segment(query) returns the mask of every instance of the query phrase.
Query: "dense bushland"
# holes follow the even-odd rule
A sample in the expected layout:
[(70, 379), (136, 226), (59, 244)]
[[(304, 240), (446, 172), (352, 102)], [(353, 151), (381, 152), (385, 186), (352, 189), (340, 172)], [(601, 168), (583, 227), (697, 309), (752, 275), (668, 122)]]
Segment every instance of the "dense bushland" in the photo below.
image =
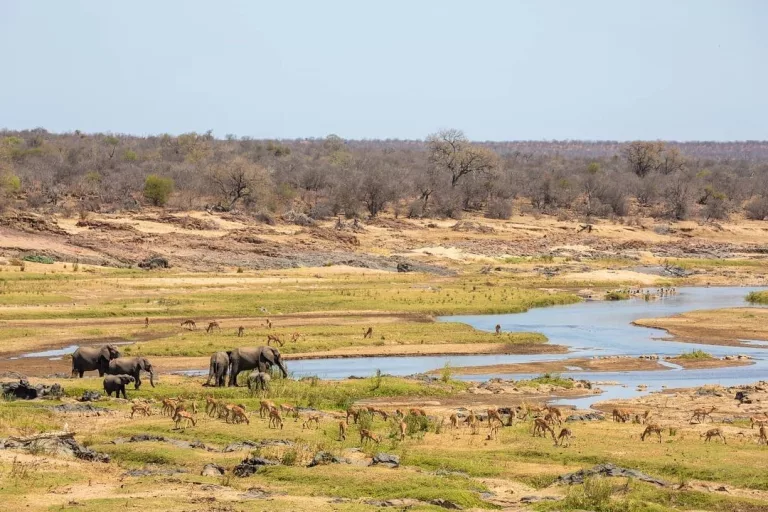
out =
[(24, 131), (0, 131), (0, 205), (54, 212), (135, 210), (145, 205), (162, 205), (175, 209), (239, 210), (263, 219), (291, 212), (317, 219), (339, 215), (373, 217), (386, 209), (401, 216), (458, 218), (468, 211), (481, 212), (489, 218), (507, 219), (514, 213), (550, 213), (577, 218), (650, 216), (678, 220), (696, 217), (706, 221), (725, 218), (734, 213), (758, 220), (768, 217), (768, 142), (711, 143), (617, 142), (470, 142), (460, 130), (445, 130), (429, 136), (423, 141), (354, 141), (331, 135), (323, 139), (259, 140), (230, 136), (218, 140), (211, 132), (141, 137), (115, 134), (52, 133), (39, 129)]

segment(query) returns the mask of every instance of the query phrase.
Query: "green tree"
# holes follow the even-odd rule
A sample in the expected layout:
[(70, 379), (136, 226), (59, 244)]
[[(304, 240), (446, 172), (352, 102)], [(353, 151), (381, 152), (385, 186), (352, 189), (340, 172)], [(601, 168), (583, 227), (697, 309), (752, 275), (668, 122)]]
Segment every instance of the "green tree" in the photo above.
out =
[(144, 193), (144, 197), (154, 205), (157, 206), (162, 206), (166, 204), (169, 196), (173, 190), (174, 184), (172, 178), (165, 178), (154, 175), (150, 175), (145, 179)]

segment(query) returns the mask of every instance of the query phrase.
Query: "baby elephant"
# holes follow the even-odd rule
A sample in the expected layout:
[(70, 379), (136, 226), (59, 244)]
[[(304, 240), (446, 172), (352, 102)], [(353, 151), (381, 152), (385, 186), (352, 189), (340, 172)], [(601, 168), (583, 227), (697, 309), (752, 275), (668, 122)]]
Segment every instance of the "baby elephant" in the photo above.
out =
[(135, 381), (134, 377), (126, 374), (122, 374), (118, 375), (107, 375), (103, 381), (103, 388), (109, 397), (114, 392), (117, 399), (122, 392), (123, 398), (127, 399), (125, 388), (128, 384), (136, 382)]

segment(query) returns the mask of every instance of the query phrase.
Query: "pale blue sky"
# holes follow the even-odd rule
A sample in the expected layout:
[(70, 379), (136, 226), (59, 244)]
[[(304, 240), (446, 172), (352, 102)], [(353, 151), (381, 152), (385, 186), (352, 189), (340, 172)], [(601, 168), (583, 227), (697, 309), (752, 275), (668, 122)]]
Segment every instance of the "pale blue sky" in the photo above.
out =
[(347, 138), (422, 138), (439, 128), (457, 127), (475, 140), (560, 139), (653, 139), (702, 140), (768, 139), (768, 1), (653, 0), (559, 1), (249, 1), (120, 1), (0, 0), (0, 126), (14, 129), (41, 126), (54, 131), (108, 131), (141, 134), (213, 130), (219, 138), (228, 133), (258, 137), (320, 137), (333, 132)]

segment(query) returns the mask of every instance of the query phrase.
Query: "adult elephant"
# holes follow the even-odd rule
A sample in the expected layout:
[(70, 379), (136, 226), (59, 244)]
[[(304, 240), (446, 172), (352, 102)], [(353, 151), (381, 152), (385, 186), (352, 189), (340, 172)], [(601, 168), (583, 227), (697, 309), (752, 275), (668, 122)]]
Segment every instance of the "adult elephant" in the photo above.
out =
[(135, 389), (139, 389), (141, 384), (140, 375), (141, 371), (149, 372), (150, 378), (150, 384), (154, 388), (154, 369), (150, 362), (145, 357), (120, 357), (109, 362), (107, 373), (111, 375), (118, 375), (125, 374), (134, 377), (135, 381)]
[(222, 387), (226, 386), (226, 378), (230, 361), (231, 351), (221, 351), (215, 353), (211, 356), (208, 379), (204, 385), (205, 386), (209, 386), (212, 379), (214, 379), (214, 386), (218, 387)]
[(112, 360), (120, 357), (120, 353), (117, 349), (115, 345), (108, 344), (97, 347), (79, 347), (72, 355), (72, 376), (78, 375), (82, 379), (84, 372), (98, 370), (99, 376), (103, 376), (107, 371), (109, 363)]
[(127, 399), (125, 387), (128, 384), (135, 381), (133, 376), (121, 374), (122, 375), (108, 375), (104, 378), (103, 383), (104, 390), (109, 397), (114, 392), (116, 398), (120, 398), (120, 393), (122, 393), (124, 399)]
[(240, 372), (256, 369), (261, 372), (267, 372), (273, 365), (277, 365), (280, 369), (284, 378), (288, 376), (287, 370), (279, 352), (276, 348), (267, 346), (259, 347), (238, 348), (232, 351), (230, 357), (230, 369), (229, 386), (237, 386), (237, 377)]

